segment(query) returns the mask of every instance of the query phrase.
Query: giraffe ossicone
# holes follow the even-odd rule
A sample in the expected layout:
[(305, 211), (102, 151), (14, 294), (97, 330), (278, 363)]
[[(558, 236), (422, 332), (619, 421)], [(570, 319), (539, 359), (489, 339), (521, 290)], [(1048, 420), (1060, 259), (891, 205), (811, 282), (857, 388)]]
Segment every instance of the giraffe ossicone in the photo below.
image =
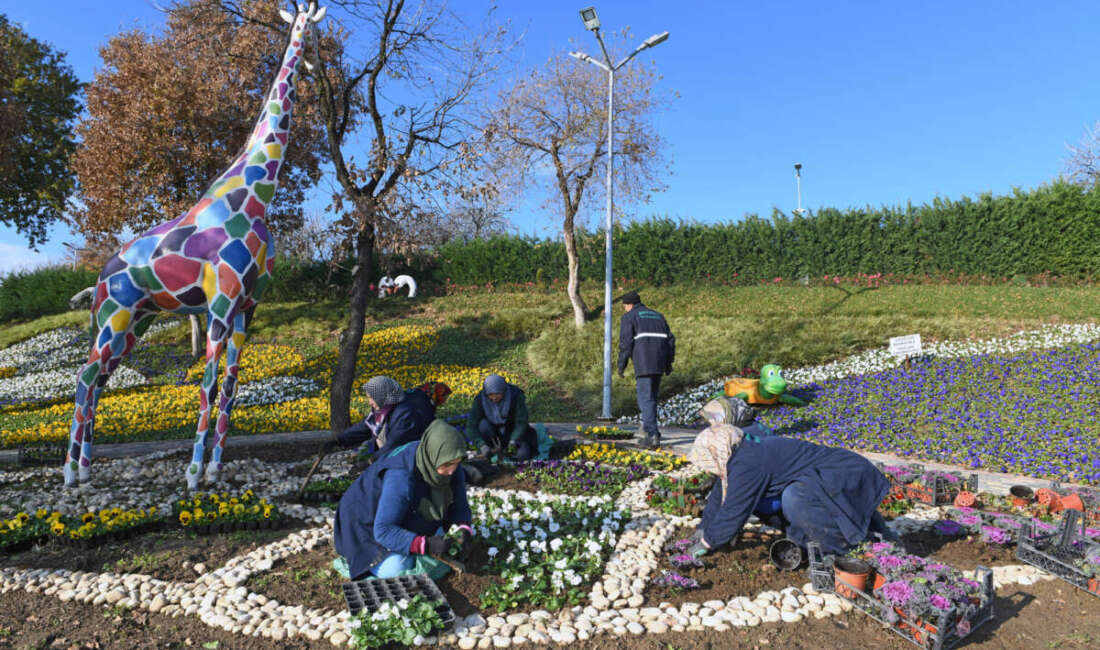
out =
[[(204, 476), (210, 482), (218, 480), (223, 467), (222, 458), (237, 386), (239, 356), (254, 309), (271, 280), (275, 255), (274, 241), (263, 220), (274, 196), (289, 137), (299, 64), (303, 63), (310, 26), (323, 18), (326, 10), (311, 2), (307, 7), (299, 3), (296, 16), (280, 10), (280, 14), (292, 27), (278, 73), (264, 97), (261, 112), (242, 151), (188, 212), (154, 227), (131, 240), (106, 262), (94, 290), (90, 318), (93, 335), (88, 361), (78, 372), (74, 414), (63, 472), (66, 486), (90, 480), (96, 403), (110, 376), (160, 310), (186, 314), (207, 313), (206, 365), (199, 393), (198, 422), (192, 457), (185, 472), (188, 489), (196, 489), (201, 478), (206, 448), (210, 442), (211, 457)], [(211, 418), (218, 393), (217, 366), (223, 353), (226, 357), (226, 370), (211, 432)]]

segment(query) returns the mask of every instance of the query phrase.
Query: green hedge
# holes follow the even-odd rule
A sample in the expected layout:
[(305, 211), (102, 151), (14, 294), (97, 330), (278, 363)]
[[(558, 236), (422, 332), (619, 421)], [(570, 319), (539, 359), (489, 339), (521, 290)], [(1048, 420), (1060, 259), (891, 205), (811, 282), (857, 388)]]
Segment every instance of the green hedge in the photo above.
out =
[[(1100, 275), (1100, 189), (1087, 190), (1075, 185), (1057, 183), (1031, 191), (996, 197), (989, 194), (958, 200), (937, 199), (929, 205), (838, 210), (829, 208), (806, 216), (790, 216), (776, 211), (769, 220), (751, 214), (741, 221), (706, 225), (663, 218), (637, 222), (615, 230), (615, 275), (660, 284), (699, 280), (754, 282), (780, 277), (787, 279), (880, 272), (908, 275), (954, 273), (1005, 278), (1043, 274), (1081, 278)], [(440, 248), (433, 273), (434, 280), (464, 285), (534, 281), (540, 272), (543, 280), (566, 278), (565, 248), (561, 241), (506, 236), (467, 243), (450, 243)], [(582, 278), (603, 278), (603, 234), (583, 233), (578, 238)]]
[(45, 315), (69, 311), (69, 300), (73, 295), (87, 287), (95, 284), (98, 274), (94, 271), (57, 266), (12, 273), (0, 279), (0, 322), (15, 320), (26, 320)]

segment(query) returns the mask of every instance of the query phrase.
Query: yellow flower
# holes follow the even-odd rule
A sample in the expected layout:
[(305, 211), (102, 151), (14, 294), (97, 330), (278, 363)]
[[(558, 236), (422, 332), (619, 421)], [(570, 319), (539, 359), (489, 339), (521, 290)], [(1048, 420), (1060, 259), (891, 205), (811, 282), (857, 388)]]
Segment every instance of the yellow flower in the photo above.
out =
[(91, 521), (95, 519), (95, 515), (90, 512), (85, 512), (81, 517), (81, 521), (86, 523)]
[(185, 527), (190, 525), (192, 521), (192, 516), (190, 512), (186, 510), (180, 511), (179, 518), (180, 524)]

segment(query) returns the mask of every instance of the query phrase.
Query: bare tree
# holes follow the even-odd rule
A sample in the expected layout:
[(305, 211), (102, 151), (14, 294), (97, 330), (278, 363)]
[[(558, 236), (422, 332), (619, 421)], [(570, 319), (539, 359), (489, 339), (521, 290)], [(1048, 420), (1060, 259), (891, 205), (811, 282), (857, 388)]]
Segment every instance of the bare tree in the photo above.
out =
[[(163, 33), (124, 32), (111, 38), (100, 51), (104, 65), (87, 88), (88, 110), (76, 129), (82, 140), (71, 163), (80, 182), (79, 203), (73, 211), (80, 230), (93, 241), (106, 233), (117, 234), (127, 228), (139, 231), (185, 212), (245, 143), (272, 76), (277, 72), (287, 36), (278, 15), (279, 0), (247, 0), (235, 11), (227, 11), (217, 0), (180, 0), (172, 4)], [(298, 226), (307, 190), (321, 177), (320, 165), (326, 151), (315, 91), (310, 83), (302, 83), (295, 113), (293, 142), (287, 151), (275, 202), (264, 218), (277, 237)], [(342, 47), (330, 29), (317, 34), (323, 49)]]
[(1078, 145), (1068, 145), (1069, 155), (1065, 161), (1063, 173), (1071, 182), (1088, 187), (1096, 184), (1100, 179), (1100, 120), (1090, 128), (1086, 128), (1084, 137)]
[[(568, 264), (567, 292), (578, 328), (584, 325), (587, 308), (579, 292), (580, 277), (575, 234), (580, 209), (604, 196), (607, 153), (607, 77), (591, 67), (559, 54), (535, 71), (524, 72), (515, 84), (501, 94), (497, 108), (492, 112), (486, 136), (496, 156), (494, 168), (518, 170), (521, 185), (539, 187), (547, 194), (546, 207), (558, 204)], [(648, 200), (649, 194), (664, 188), (659, 178), (664, 170), (663, 142), (652, 123), (656, 113), (666, 105), (666, 99), (656, 92), (655, 85), (659, 78), (652, 63), (637, 61), (615, 73), (615, 193), (618, 204)], [(611, 49), (624, 49), (629, 36), (625, 31)]]
[[(373, 256), (381, 244), (389, 253), (414, 249), (421, 243), (411, 236), (433, 217), (434, 197), (448, 195), (473, 165), (479, 149), (470, 144), (477, 131), (471, 120), (476, 115), (468, 103), (485, 85), (503, 48), (504, 29), (490, 24), (491, 10), (484, 25), (466, 25), (442, 3), (426, 0), (350, 0), (332, 3), (341, 7), (347, 32), (368, 48), (361, 57), (316, 58), (321, 106), (327, 132), (330, 156), (341, 191), (333, 197), (334, 208), (342, 216), (338, 223), (357, 262), (354, 269), (347, 328), (342, 333), (337, 365), (332, 380), (330, 403), (330, 427), (337, 432), (350, 424), (350, 399), (358, 349), (363, 335)], [(358, 162), (350, 155), (361, 148), (360, 139), (370, 144)], [(356, 133), (358, 109), (364, 108), (364, 130)], [(330, 70), (339, 70), (339, 82), (330, 82)]]

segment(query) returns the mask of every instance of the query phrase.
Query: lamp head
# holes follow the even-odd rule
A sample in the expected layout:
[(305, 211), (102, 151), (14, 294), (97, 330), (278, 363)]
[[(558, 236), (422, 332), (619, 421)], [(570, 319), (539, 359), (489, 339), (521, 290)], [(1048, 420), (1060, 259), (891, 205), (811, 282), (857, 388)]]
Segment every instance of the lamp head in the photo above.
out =
[(663, 42), (668, 39), (669, 35), (669, 31), (664, 31), (664, 32), (657, 34), (651, 36), (644, 41), (643, 45), (647, 48), (653, 47)]
[(800, 163), (796, 163), (795, 162), (794, 167), (797, 173), (802, 168), (802, 164)]
[(597, 31), (600, 27), (600, 22), (594, 6), (590, 6), (579, 11), (585, 28), (591, 31)]

